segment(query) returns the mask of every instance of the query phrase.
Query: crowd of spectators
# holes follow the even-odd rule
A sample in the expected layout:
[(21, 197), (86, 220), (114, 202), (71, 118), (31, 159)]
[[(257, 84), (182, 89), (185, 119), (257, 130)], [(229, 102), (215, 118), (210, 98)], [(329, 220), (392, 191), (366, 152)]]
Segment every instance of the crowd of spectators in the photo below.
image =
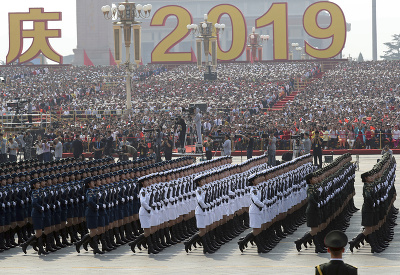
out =
[[(6, 102), (15, 98), (30, 101), (33, 112), (50, 113), (55, 117), (44, 135), (52, 134), (63, 146), (63, 152), (73, 152), (73, 142), (78, 137), (82, 143), (83, 151), (95, 151), (94, 142), (106, 142), (107, 136), (112, 136), (114, 150), (121, 149), (119, 143), (124, 139), (139, 152), (144, 154), (154, 148), (154, 143), (161, 144), (160, 132), (179, 147), (184, 141), (179, 138), (181, 128), (177, 126), (177, 117), (183, 118), (187, 125), (188, 137), (185, 144), (194, 144), (195, 130), (191, 116), (186, 110), (192, 103), (205, 103), (207, 107), (202, 113), (202, 133), (212, 137), (229, 135), (236, 150), (245, 149), (247, 145), (240, 134), (249, 134), (254, 137), (253, 144), (254, 149), (266, 149), (268, 143), (260, 137), (277, 137), (276, 149), (290, 149), (291, 137), (308, 133), (312, 139), (316, 130), (320, 132), (326, 148), (382, 148), (386, 145), (396, 149), (400, 140), (398, 117), (400, 110), (399, 104), (400, 66), (398, 61), (380, 61), (376, 62), (341, 62), (321, 77), (321, 64), (317, 62), (234, 64), (218, 64), (218, 81), (204, 81), (203, 72), (191, 64), (173, 68), (151, 65), (140, 67), (133, 75), (132, 112), (123, 114), (126, 98), (124, 68), (115, 66), (81, 67), (66, 66), (45, 68), (19, 67), (0, 67), (0, 73), (7, 81), (1, 86), (0, 101), (3, 114), (13, 114), (12, 110), (6, 107)], [(282, 111), (269, 110), (276, 102), (296, 90), (303, 81), (309, 83), (305, 90), (300, 92), (296, 98), (285, 106)]]

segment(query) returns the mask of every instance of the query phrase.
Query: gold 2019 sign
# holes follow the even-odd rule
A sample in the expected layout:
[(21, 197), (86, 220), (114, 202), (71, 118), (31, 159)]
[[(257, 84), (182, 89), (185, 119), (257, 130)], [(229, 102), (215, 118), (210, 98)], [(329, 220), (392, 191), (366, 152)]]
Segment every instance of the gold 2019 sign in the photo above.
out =
[[(305, 11), (303, 15), (303, 26), (308, 35), (318, 39), (323, 39), (332, 38), (331, 44), (326, 49), (319, 49), (312, 46), (306, 41), (304, 49), (307, 54), (313, 57), (324, 59), (331, 58), (339, 54), (342, 50), (346, 41), (346, 22), (345, 17), (340, 7), (334, 3), (326, 1), (311, 4)], [(187, 62), (191, 61), (191, 52), (170, 52), (170, 49), (188, 36), (189, 32), (186, 26), (193, 23), (193, 19), (191, 13), (186, 9), (180, 6), (171, 5), (163, 7), (157, 10), (152, 18), (150, 26), (164, 26), (168, 17), (173, 16), (177, 17), (177, 24), (174, 30), (158, 43), (152, 52), (152, 63), (166, 63)], [(219, 60), (227, 61), (234, 60), (240, 57), (245, 49), (246, 45), (247, 35), (246, 21), (241, 11), (235, 6), (228, 4), (221, 4), (212, 8), (208, 13), (208, 21), (218, 23), (223, 15), (228, 15), (231, 21), (232, 27), (232, 42), (230, 48), (226, 51), (222, 50), (218, 42), (218, 50), (217, 55)], [(274, 60), (288, 60), (288, 3), (273, 3), (265, 13), (255, 20), (255, 28), (261, 28), (272, 25), (273, 29), (273, 38)], [(331, 24), (325, 28), (318, 26), (317, 17), (323, 10), (330, 14)]]

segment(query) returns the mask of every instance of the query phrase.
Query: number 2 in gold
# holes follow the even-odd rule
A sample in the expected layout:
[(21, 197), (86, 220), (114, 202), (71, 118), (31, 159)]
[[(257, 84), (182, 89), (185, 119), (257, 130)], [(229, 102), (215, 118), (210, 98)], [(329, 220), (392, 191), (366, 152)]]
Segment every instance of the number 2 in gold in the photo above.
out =
[(166, 21), (168, 17), (172, 16), (176, 16), (177, 20), (178, 20), (177, 25), (173, 31), (162, 40), (158, 44), (152, 51), (152, 63), (166, 63), (173, 62), (171, 63), (182, 62), (191, 62), (191, 52), (169, 52), (173, 47), (189, 35), (189, 32), (186, 26), (193, 22), (192, 16), (188, 10), (180, 6), (170, 5), (171, 6), (166, 6), (159, 9), (156, 12), (153, 16), (151, 21), (150, 26), (165, 26)]

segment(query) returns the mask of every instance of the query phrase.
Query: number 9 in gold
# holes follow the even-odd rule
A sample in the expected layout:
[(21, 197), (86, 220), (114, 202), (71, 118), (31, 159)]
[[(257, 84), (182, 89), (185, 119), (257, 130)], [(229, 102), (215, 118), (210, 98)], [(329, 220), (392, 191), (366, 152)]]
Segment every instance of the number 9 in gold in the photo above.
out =
[[(315, 58), (319, 58), (323, 59), (335, 57), (337, 55), (342, 51), (346, 41), (346, 23), (344, 14), (339, 6), (331, 2), (324, 1), (315, 3), (309, 6), (305, 12), (303, 18), (303, 23), (305, 31), (311, 36), (315, 38), (322, 39), (332, 38), (332, 41), (329, 47), (325, 49), (318, 49), (313, 47), (307, 42), (305, 42), (305, 52), (309, 55)], [(331, 20), (331, 24), (326, 28), (322, 28), (318, 25), (317, 18), (318, 14), (323, 11), (329, 12)]]

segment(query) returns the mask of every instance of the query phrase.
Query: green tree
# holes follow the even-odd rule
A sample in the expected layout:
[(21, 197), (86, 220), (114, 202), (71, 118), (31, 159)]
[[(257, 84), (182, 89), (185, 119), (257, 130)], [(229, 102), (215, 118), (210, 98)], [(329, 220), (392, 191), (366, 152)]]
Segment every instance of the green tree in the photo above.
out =
[(359, 62), (364, 62), (364, 59), (362, 54), (360, 51), (360, 53), (357, 60)]
[(380, 57), (386, 60), (399, 60), (400, 58), (400, 34), (395, 34), (394, 33), (392, 42), (387, 42), (383, 44), (388, 47), (388, 51), (384, 51), (385, 54), (382, 56)]

